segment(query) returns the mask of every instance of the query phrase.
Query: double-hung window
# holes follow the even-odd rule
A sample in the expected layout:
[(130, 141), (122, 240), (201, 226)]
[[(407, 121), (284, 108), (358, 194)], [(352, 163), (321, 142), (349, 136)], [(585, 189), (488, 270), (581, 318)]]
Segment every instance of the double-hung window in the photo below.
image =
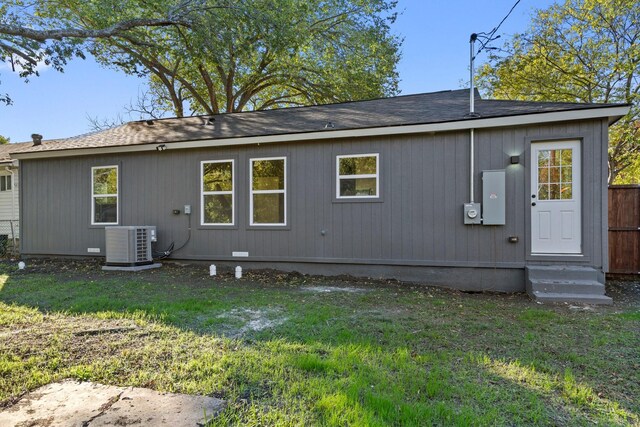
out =
[(1, 176), (0, 177), (0, 191), (11, 191), (12, 189), (12, 176), (10, 175), (3, 175)]
[(337, 156), (336, 161), (336, 170), (337, 174), (336, 183), (336, 199), (343, 199), (370, 198), (379, 198), (379, 153), (371, 154), (345, 155)]
[(262, 158), (250, 159), (250, 225), (286, 225), (286, 157), (274, 157), (272, 158)]
[(118, 225), (118, 191), (119, 187), (118, 178), (118, 166), (102, 166), (98, 167), (92, 167), (92, 225)]
[(201, 225), (234, 225), (235, 212), (234, 209), (234, 184), (235, 180), (234, 171), (234, 159), (229, 160), (203, 161), (201, 164)]

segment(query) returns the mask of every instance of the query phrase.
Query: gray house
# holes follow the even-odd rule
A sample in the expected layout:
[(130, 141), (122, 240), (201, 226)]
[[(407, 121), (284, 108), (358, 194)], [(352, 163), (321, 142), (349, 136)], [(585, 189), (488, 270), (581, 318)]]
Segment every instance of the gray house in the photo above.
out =
[(541, 300), (566, 300), (607, 303), (603, 285), (607, 264), (607, 127), (629, 111), (626, 105), (543, 103), (477, 99), (474, 116), (469, 114), (469, 92), (458, 90), (310, 107), (133, 122), (105, 131), (66, 139), (43, 141), (11, 156), (20, 161), (22, 250), (24, 256), (104, 256), (106, 227), (113, 225), (149, 225), (157, 227), (157, 251), (175, 245), (170, 258), (325, 274), (388, 277), (471, 290), (524, 291)]

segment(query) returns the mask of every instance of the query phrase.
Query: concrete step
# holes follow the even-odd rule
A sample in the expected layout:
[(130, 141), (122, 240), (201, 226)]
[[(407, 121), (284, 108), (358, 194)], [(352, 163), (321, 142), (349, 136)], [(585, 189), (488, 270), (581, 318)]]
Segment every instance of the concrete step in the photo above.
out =
[(527, 266), (526, 269), (527, 277), (534, 279), (570, 280), (592, 280), (598, 282), (600, 281), (600, 275), (599, 271), (591, 267), (563, 265), (542, 265), (538, 266), (534, 265), (532, 266)]
[(541, 279), (530, 279), (527, 288), (531, 292), (567, 293), (578, 294), (583, 294), (604, 295), (605, 291), (605, 286), (597, 281), (589, 280), (563, 280)]
[(604, 295), (600, 295), (568, 293), (561, 293), (539, 292), (536, 291), (529, 293), (535, 301), (545, 303), (578, 303), (598, 305), (612, 305), (612, 299)]

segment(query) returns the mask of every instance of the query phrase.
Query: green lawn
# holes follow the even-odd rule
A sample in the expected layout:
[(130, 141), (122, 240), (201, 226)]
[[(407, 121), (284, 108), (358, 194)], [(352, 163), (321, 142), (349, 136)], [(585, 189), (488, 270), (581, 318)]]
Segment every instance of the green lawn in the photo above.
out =
[(17, 272), (14, 264), (0, 264), (0, 407), (9, 405), (25, 392), (66, 377), (123, 386), (141, 386), (163, 391), (209, 395), (227, 399), (230, 405), (210, 423), (214, 425), (542, 425), (640, 425), (640, 292), (638, 283), (610, 288), (616, 302), (613, 307), (586, 309), (577, 307), (537, 305), (523, 295), (469, 294), (394, 282), (250, 272), (237, 281), (230, 272), (211, 279), (206, 266), (171, 266), (140, 273), (100, 272), (96, 264), (39, 262)]

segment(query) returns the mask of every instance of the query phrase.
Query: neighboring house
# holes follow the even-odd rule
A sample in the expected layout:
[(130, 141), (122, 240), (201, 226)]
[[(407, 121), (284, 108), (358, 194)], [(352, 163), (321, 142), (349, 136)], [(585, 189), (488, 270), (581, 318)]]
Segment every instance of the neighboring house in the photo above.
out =
[[(310, 107), (133, 122), (105, 131), (62, 140), (45, 141), (11, 156), (20, 160), (21, 190), (22, 254), (29, 256), (94, 256), (105, 251), (105, 225), (157, 225), (159, 251), (175, 242), (172, 258), (316, 273), (395, 278), (471, 290), (522, 291), (526, 288), (540, 300), (569, 300), (607, 303), (602, 284), (607, 267), (607, 127), (629, 111), (626, 105), (542, 103), (477, 99), (475, 116), (469, 116), (469, 91), (458, 90)], [(193, 210), (185, 216), (185, 204)]]
[(33, 145), (32, 143), (11, 143), (9, 144), (0, 144), (0, 255), (4, 254), (7, 242), (15, 243), (14, 240), (19, 239), (19, 204), (18, 161), (11, 159), (9, 152), (18, 152)]

